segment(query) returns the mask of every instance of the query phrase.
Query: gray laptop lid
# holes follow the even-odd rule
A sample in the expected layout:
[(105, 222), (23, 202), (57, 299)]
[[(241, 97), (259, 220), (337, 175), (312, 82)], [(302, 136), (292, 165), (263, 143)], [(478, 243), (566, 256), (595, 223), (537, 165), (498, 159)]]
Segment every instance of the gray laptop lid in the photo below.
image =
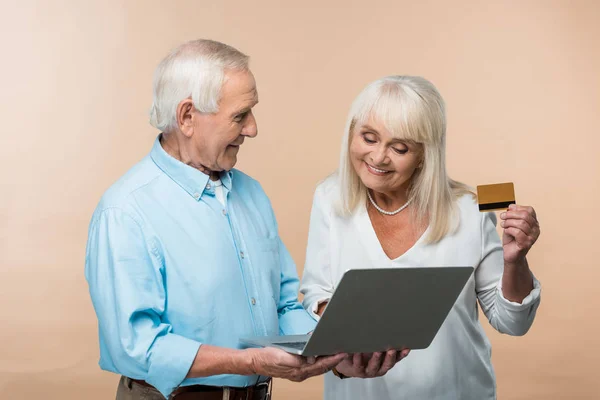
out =
[(404, 348), (423, 349), (429, 346), (467, 282), (473, 271), (473, 267), (427, 267), (417, 268), (356, 269), (350, 270), (345, 273), (323, 315), (302, 353), (305, 357), (341, 353), (372, 352)]

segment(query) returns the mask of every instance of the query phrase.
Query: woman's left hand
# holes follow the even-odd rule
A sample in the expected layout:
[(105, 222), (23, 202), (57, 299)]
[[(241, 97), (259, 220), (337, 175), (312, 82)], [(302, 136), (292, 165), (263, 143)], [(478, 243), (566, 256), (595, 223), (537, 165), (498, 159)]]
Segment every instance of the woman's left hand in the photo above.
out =
[(501, 225), (504, 229), (502, 241), (504, 253), (504, 263), (513, 264), (524, 261), (526, 255), (538, 238), (540, 234), (540, 229), (535, 210), (529, 206), (522, 206), (511, 204), (506, 212), (500, 213)]
[(357, 353), (347, 358), (336, 366), (336, 370), (347, 377), (370, 378), (379, 377), (384, 375), (400, 361), (409, 355), (410, 349), (404, 349), (399, 351), (394, 350), (390, 350), (386, 352), (380, 352), (369, 354), (365, 354)]

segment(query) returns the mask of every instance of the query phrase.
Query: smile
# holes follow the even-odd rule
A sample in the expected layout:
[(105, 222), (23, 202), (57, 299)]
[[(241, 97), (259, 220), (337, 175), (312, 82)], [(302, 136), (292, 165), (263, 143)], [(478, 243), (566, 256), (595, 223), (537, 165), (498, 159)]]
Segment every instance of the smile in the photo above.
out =
[(372, 166), (365, 162), (365, 164), (367, 167), (368, 171), (375, 175), (381, 176), (389, 173), (392, 171), (389, 171), (378, 169)]

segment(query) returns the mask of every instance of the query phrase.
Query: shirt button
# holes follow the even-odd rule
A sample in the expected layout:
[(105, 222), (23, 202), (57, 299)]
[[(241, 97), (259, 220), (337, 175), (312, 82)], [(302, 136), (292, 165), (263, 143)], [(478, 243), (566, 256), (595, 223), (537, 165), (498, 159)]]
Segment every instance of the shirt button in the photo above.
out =
[(200, 196), (198, 193), (194, 193), (193, 197), (197, 200), (201, 197)]
[(245, 256), (243, 251), (240, 252), (240, 257), (243, 259)]
[(255, 298), (251, 298), (251, 301), (252, 305), (256, 305), (256, 301)]
[(222, 214), (226, 216), (227, 214), (227, 212), (224, 208), (222, 211)]
[(210, 189), (211, 187), (210, 183), (209, 185), (208, 183), (206, 186), (206, 189)]

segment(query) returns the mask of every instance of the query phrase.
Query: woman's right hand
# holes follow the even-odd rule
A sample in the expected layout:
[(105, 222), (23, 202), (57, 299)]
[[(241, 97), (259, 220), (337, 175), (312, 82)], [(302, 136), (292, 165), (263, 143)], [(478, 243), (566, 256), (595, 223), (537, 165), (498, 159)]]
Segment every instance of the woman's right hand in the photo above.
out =
[(248, 349), (251, 359), (252, 370), (254, 374), (285, 379), (296, 382), (301, 382), (311, 377), (323, 374), (329, 371), (348, 357), (346, 354), (337, 354), (337, 355), (308, 359), (304, 357), (290, 354), (282, 350), (275, 348), (266, 347), (257, 349)]
[(384, 375), (400, 361), (408, 355), (410, 351), (409, 349), (404, 349), (399, 351), (394, 350), (390, 350), (386, 352), (377, 352), (372, 354), (365, 354), (357, 353), (343, 361), (335, 367), (339, 373), (347, 377), (370, 378), (379, 377)]

